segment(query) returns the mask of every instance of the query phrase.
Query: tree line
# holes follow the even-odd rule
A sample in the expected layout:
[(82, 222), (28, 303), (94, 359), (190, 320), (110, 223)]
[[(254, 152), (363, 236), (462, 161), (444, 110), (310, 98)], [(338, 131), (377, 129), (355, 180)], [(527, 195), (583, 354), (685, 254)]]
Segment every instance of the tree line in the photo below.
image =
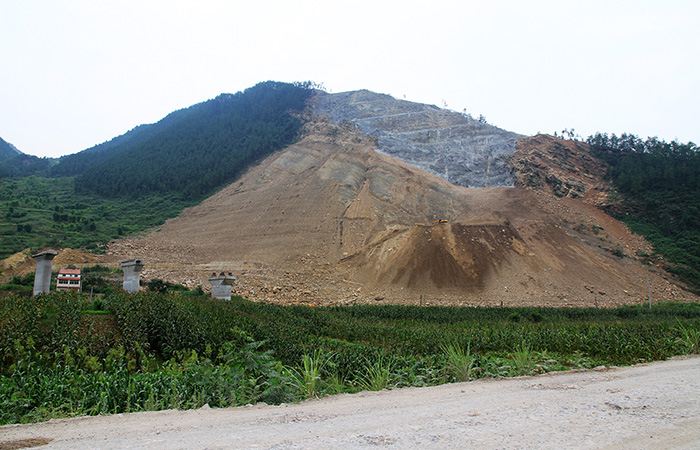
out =
[(645, 236), (652, 242), (656, 251), (675, 264), (671, 269), (696, 289), (700, 289), (700, 151), (694, 143), (667, 142), (654, 137), (644, 140), (632, 134), (625, 133), (620, 136), (597, 133), (586, 140), (592, 147), (595, 155), (609, 164), (609, 176), (623, 197), (622, 201), (628, 213), (620, 217), (631, 226), (633, 230)]

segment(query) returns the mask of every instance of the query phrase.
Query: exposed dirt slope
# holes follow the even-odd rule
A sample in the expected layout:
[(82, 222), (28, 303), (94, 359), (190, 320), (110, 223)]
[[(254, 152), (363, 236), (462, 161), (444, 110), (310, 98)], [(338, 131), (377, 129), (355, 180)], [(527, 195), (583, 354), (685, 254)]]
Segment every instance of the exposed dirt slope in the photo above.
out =
[[(148, 262), (142, 276), (208, 287), (207, 278), (214, 271), (228, 271), (240, 276), (234, 290), (256, 300), (323, 304), (360, 301), (405, 303), (491, 305), (506, 304), (589, 306), (639, 302), (646, 298), (649, 278), (654, 299), (692, 299), (634, 259), (635, 246), (645, 245), (616, 221), (579, 200), (518, 188), (466, 189), (375, 151), (376, 141), (350, 125), (339, 126), (320, 120), (309, 125), (305, 139), (283, 151), (272, 155), (233, 184), (145, 236), (114, 242), (105, 261), (142, 257)], [(448, 222), (424, 227), (436, 219)], [(612, 253), (629, 255), (622, 259)]]

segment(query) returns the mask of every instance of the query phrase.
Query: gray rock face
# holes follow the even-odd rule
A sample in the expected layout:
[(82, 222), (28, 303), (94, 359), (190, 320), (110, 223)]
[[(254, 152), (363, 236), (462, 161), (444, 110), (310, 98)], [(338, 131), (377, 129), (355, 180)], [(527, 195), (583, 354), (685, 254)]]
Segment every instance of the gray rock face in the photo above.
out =
[(328, 115), (335, 122), (349, 121), (357, 125), (367, 134), (377, 138), (379, 151), (442, 177), (455, 184), (468, 187), (513, 186), (513, 179), (506, 163), (506, 156), (515, 151), (515, 141), (522, 136), (478, 121), (466, 115), (429, 105), (398, 100), (388, 95), (362, 90), (332, 94), (320, 92), (314, 99), (314, 109), (316, 113)]

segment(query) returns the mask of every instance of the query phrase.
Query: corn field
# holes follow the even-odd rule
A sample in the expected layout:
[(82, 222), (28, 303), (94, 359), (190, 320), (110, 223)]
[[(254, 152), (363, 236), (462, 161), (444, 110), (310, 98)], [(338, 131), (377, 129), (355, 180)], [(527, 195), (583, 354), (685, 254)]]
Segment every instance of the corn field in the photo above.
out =
[(115, 293), (91, 305), (85, 297), (74, 293), (54, 293), (33, 297), (7, 297), (0, 299), (0, 424), (31, 422), (53, 418), (178, 408), (225, 407), (260, 402), (276, 404), (343, 392), (410, 386), (425, 386), (485, 377), (502, 377), (605, 365), (624, 365), (698, 352), (700, 329), (700, 304), (661, 304), (649, 309), (638, 305), (613, 309), (479, 308), (387, 306), (356, 306), (317, 308), (254, 303), (239, 297), (225, 302), (205, 297), (144, 293), (137, 294)]

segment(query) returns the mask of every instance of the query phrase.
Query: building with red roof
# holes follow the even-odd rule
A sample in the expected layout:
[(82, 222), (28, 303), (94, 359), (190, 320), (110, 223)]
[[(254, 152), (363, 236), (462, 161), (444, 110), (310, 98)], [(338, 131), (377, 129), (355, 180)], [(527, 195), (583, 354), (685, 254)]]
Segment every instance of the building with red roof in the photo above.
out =
[(81, 291), (81, 273), (80, 269), (75, 269), (61, 268), (58, 272), (56, 286), (56, 291), (63, 290), (70, 290)]

